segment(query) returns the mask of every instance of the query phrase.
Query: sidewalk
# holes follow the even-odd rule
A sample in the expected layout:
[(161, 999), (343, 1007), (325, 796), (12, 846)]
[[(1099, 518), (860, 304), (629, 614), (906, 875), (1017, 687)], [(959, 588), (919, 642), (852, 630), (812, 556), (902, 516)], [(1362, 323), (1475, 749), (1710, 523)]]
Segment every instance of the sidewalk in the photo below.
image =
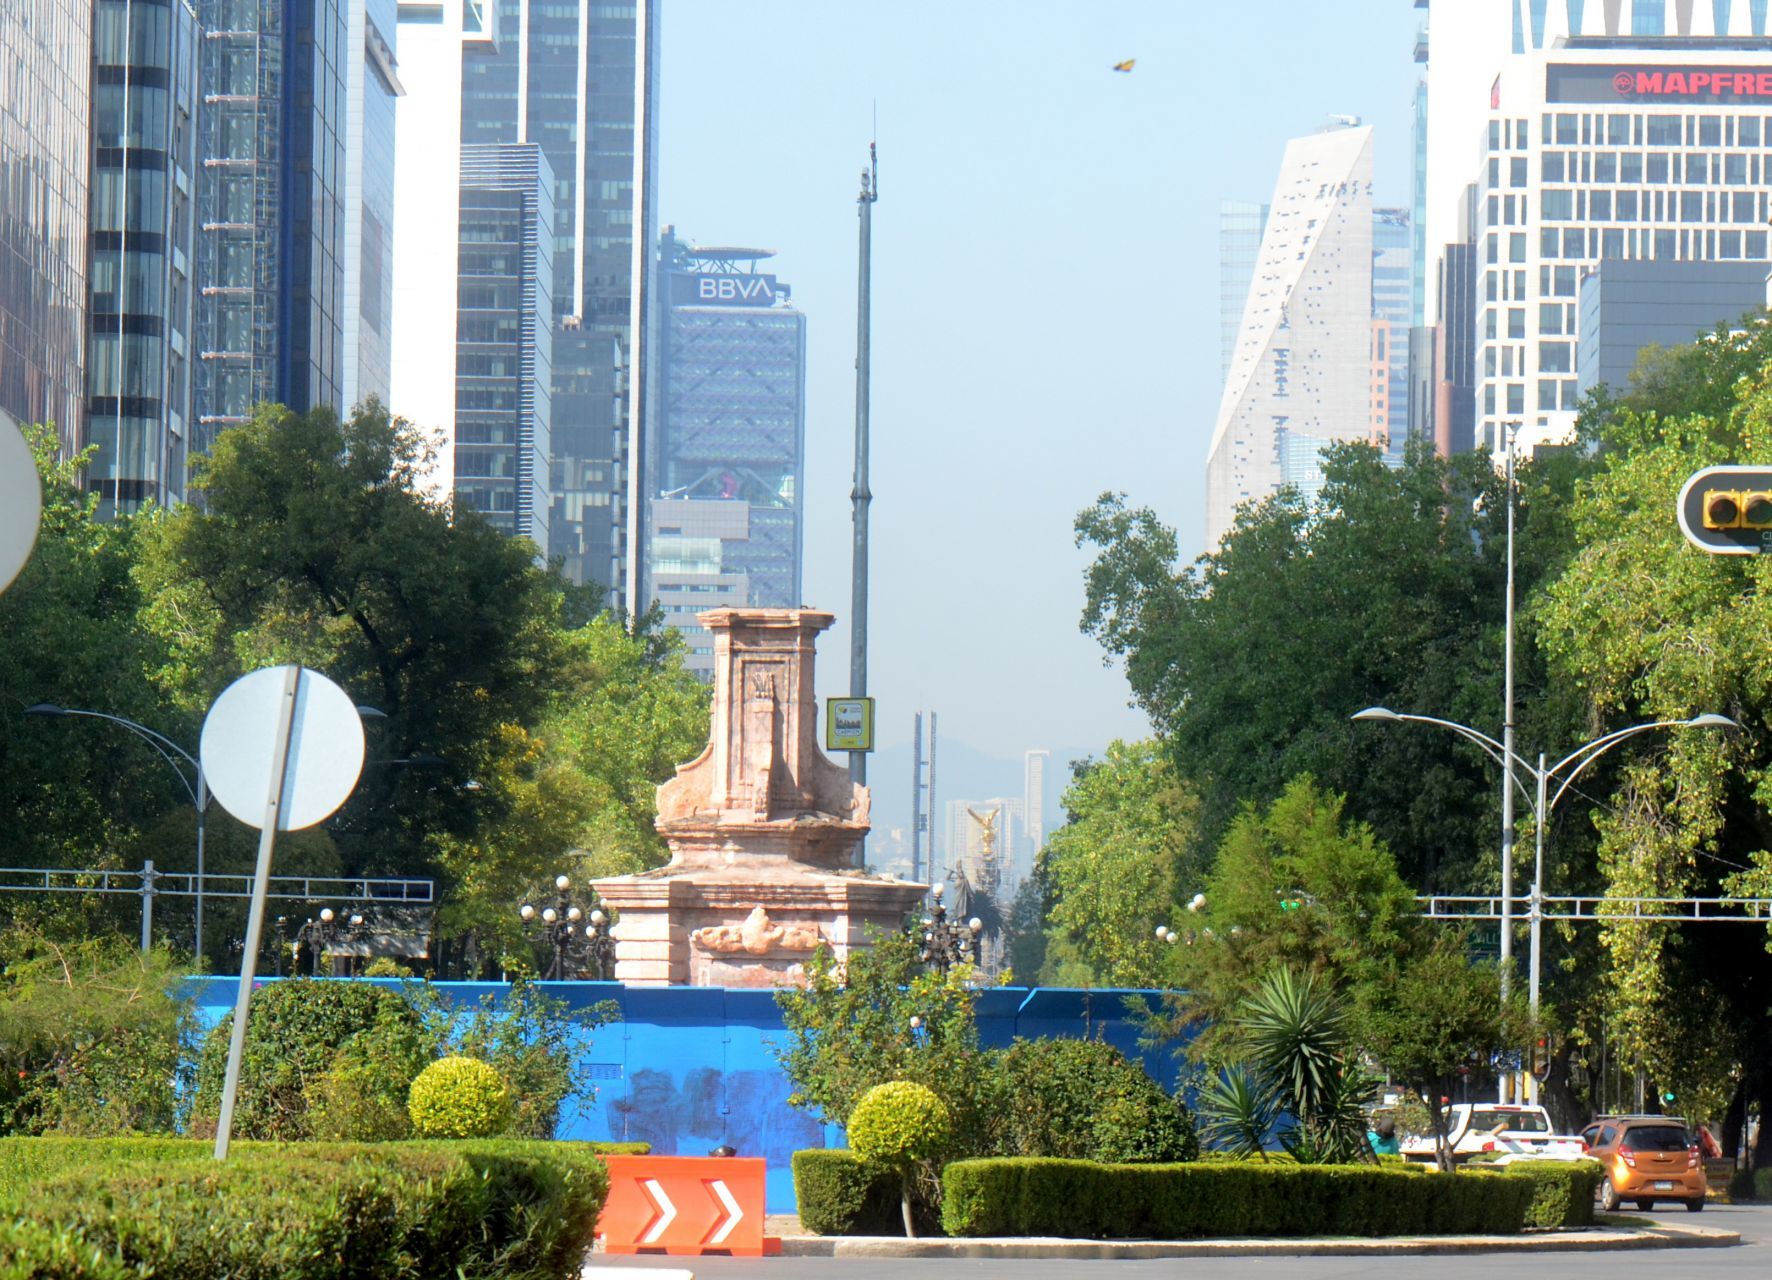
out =
[(1167, 1241), (1104, 1241), (1041, 1237), (979, 1238), (826, 1237), (783, 1233), (781, 1257), (1125, 1260), (1203, 1257), (1453, 1255), (1487, 1253), (1529, 1253), (1729, 1247), (1741, 1244), (1739, 1232), (1659, 1223), (1652, 1227), (1603, 1227), (1566, 1231), (1537, 1231), (1515, 1236), (1255, 1239)]

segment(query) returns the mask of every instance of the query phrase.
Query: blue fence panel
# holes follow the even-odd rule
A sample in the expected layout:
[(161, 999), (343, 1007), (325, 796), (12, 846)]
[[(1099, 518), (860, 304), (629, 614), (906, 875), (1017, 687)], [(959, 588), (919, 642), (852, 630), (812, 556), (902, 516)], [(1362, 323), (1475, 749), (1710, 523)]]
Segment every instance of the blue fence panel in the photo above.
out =
[[(703, 1155), (722, 1144), (767, 1161), (767, 1210), (781, 1214), (795, 1210), (790, 1163), (794, 1150), (843, 1146), (843, 1132), (787, 1105), (791, 1086), (771, 1050), (786, 1041), (782, 1022), (771, 991), (686, 987), (626, 987), (619, 983), (559, 982), (539, 985), (577, 1010), (610, 999), (621, 1009), (621, 1020), (587, 1033), (586, 1071), (595, 1094), (562, 1120), (558, 1137), (583, 1140), (649, 1142), (656, 1154)], [(976, 1011), (981, 1041), (986, 1047), (1005, 1047), (1018, 1037), (1098, 1038), (1117, 1046), (1167, 1087), (1174, 1088), (1181, 1064), (1169, 1048), (1146, 1052), (1139, 1045), (1132, 1004), (1142, 998), (1155, 1005), (1160, 992), (998, 988), (980, 992)], [(238, 990), (235, 978), (199, 978), (190, 983), (201, 1027), (211, 1027), (232, 1009)], [(508, 990), (504, 983), (434, 983), (438, 992), (461, 1008)], [(368, 980), (398, 986), (398, 979)]]

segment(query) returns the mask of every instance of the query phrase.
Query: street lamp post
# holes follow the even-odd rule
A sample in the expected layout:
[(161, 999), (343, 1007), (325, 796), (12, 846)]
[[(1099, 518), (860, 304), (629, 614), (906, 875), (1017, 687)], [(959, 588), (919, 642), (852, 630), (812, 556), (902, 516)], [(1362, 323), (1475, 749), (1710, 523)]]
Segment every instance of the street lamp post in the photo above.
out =
[[(1513, 778), (1516, 770), (1533, 778), (1536, 792), (1527, 798), (1535, 817), (1535, 865), (1529, 901), (1529, 1007), (1535, 1016), (1539, 1010), (1542, 966), (1542, 926), (1544, 895), (1544, 858), (1549, 817), (1578, 778), (1601, 755), (1628, 738), (1653, 730), (1673, 728), (1740, 728), (1736, 722), (1720, 714), (1706, 713), (1685, 719), (1648, 722), (1617, 730), (1585, 743), (1551, 766), (1541, 751), (1536, 766), (1521, 758), (1511, 748), (1471, 727), (1436, 717), (1399, 713), (1383, 707), (1370, 707), (1350, 717), (1355, 720), (1424, 723), (1447, 729), (1477, 744)], [(1504, 880), (1501, 908), (1504, 997), (1507, 962), (1511, 956), (1511, 885)], [(1562, 779), (1554, 795), (1549, 793), (1550, 781)]]
[(981, 965), (983, 921), (977, 916), (963, 922), (958, 920), (949, 921), (943, 898), (945, 885), (937, 882), (930, 892), (934, 900), (929, 912), (921, 920), (922, 940), (921, 960), (943, 974), (953, 966), (969, 958), (975, 967)]
[[(542, 933), (553, 950), (545, 980), (564, 980), (569, 969), (580, 971), (591, 969), (599, 982), (611, 978), (615, 955), (615, 945), (608, 917), (598, 904), (587, 911), (572, 899), (570, 878), (562, 873), (553, 881), (558, 897), (556, 904), (539, 909), (526, 901), (519, 909), (519, 917), (528, 926), (540, 919)], [(592, 904), (599, 901), (593, 893)]]
[[(203, 952), (204, 876), (205, 864), (205, 825), (209, 796), (205, 774), (200, 761), (188, 751), (158, 732), (125, 717), (90, 710), (66, 708), (48, 703), (39, 703), (25, 708), (25, 715), (52, 718), (83, 717), (104, 720), (126, 728), (148, 741), (178, 776), (194, 806), (196, 819), (196, 876), (194, 900), (194, 951), (200, 963)], [(189, 778), (175, 759), (175, 755), (191, 767), (195, 778)], [(144, 938), (144, 950), (149, 943)]]

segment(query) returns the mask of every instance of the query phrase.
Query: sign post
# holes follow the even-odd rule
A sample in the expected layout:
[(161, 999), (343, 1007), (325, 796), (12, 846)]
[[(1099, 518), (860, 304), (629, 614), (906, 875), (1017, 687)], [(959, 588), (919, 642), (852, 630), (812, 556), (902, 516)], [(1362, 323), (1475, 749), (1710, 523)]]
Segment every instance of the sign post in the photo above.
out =
[(257, 957), (261, 944), (276, 832), (307, 828), (331, 815), (353, 791), (364, 760), (364, 736), (355, 704), (341, 688), (321, 674), (291, 665), (261, 669), (237, 679), (213, 704), (203, 726), (199, 755), (213, 797), (233, 816), (261, 831), (215, 1143), (215, 1158), (222, 1161), (228, 1154)]

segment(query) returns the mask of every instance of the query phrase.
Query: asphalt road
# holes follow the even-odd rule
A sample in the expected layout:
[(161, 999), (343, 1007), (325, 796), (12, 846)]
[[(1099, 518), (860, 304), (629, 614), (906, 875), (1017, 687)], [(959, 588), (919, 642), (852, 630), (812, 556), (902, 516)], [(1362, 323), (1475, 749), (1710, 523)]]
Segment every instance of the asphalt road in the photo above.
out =
[(1173, 1279), (1184, 1271), (1191, 1280), (1365, 1280), (1374, 1273), (1405, 1275), (1431, 1274), (1434, 1280), (1494, 1280), (1500, 1270), (1566, 1280), (1615, 1280), (1632, 1274), (1674, 1280), (1772, 1276), (1772, 1205), (1735, 1206), (1711, 1205), (1697, 1218), (1679, 1207), (1642, 1216), (1741, 1232), (1744, 1245), (1732, 1248), (1519, 1255), (1473, 1255), (1424, 1258), (1394, 1257), (1187, 1259), (1132, 1261), (775, 1258), (758, 1260), (722, 1258), (692, 1259), (595, 1257), (591, 1274), (608, 1269), (613, 1280), (619, 1268), (689, 1271), (698, 1279), (723, 1277), (831, 1277), (835, 1280), (1041, 1280), (1141, 1280), (1145, 1277)]

